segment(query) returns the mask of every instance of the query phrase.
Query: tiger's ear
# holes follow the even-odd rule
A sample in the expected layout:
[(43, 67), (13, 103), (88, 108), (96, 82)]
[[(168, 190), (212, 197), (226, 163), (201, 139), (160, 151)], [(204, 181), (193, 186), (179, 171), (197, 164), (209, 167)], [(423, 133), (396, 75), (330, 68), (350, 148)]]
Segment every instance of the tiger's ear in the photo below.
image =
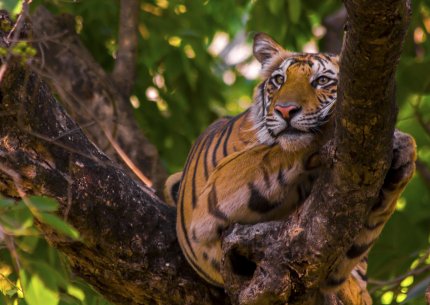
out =
[(253, 49), (253, 53), (257, 60), (261, 63), (263, 68), (264, 68), (270, 63), (272, 58), (273, 58), (280, 53), (285, 51), (281, 46), (268, 35), (263, 33), (258, 33), (254, 36)]

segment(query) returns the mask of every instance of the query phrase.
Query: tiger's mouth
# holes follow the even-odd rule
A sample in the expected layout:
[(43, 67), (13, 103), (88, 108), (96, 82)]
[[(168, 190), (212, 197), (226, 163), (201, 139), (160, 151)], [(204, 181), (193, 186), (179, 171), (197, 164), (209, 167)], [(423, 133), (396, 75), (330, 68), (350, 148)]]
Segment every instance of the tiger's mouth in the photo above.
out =
[(298, 137), (309, 134), (310, 133), (309, 131), (305, 131), (294, 127), (292, 125), (288, 124), (289, 125), (279, 131), (276, 131), (269, 129), (268, 128), (269, 132), (273, 138), (288, 137)]

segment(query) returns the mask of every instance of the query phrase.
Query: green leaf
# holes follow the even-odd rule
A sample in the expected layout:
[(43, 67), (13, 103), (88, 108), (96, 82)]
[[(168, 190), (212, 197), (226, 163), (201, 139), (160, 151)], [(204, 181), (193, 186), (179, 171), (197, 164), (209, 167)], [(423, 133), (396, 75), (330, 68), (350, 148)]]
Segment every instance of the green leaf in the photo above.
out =
[(6, 295), (10, 297), (11, 297), (17, 293), (18, 291), (18, 289), (17, 288), (13, 288), (11, 289), (6, 291)]
[(20, 12), (22, 4), (21, 5), (21, 0), (0, 0), (0, 9), (4, 9), (12, 13), (12, 14), (16, 14), (19, 12)]
[(0, 200), (0, 209), (4, 209), (14, 207), (12, 206), (16, 205), (16, 201), (11, 199), (10, 199), (5, 198)]
[(15, 241), (18, 247), (22, 250), (28, 253), (33, 253), (34, 250), (38, 244), (39, 240), (40, 242), (40, 237), (34, 236), (24, 236), (24, 237), (17, 239), (15, 239)]
[(27, 271), (31, 271), (31, 275), (37, 275), (43, 282), (46, 287), (52, 290), (56, 290), (59, 288), (65, 289), (68, 285), (68, 280), (66, 275), (61, 273), (61, 268), (58, 266), (52, 266), (39, 258), (40, 259), (27, 259), (25, 267)]
[(38, 235), (37, 230), (33, 226), (33, 216), (27, 206), (21, 201), (11, 206), (0, 213), (0, 223), (7, 232), (8, 233), (14, 235)]
[(48, 197), (38, 196), (30, 196), (30, 201), (34, 207), (38, 210), (42, 212), (53, 212), (57, 211), (59, 206), (58, 202), (54, 199)]
[(288, 1), (289, 7), (289, 16), (292, 23), (297, 24), (300, 18), (301, 8), (301, 1), (299, 0), (290, 0)]
[(41, 222), (50, 226), (54, 229), (61, 233), (62, 233), (74, 239), (80, 238), (79, 237), (79, 233), (70, 225), (58, 217), (58, 216), (44, 212), (40, 213), (36, 216)]
[(44, 283), (39, 276), (34, 274), (30, 274), (25, 271), (21, 269), (19, 273), (20, 273), (20, 278), (23, 290), (24, 290), (24, 297), (28, 305), (57, 305), (60, 299), (58, 291), (52, 290), (46, 287)]
[(72, 296), (81, 301), (84, 301), (85, 299), (85, 294), (82, 289), (79, 288), (79, 287), (72, 285), (68, 285), (67, 288), (67, 293)]
[(282, 9), (283, 5), (283, 1), (277, 0), (271, 0), (266, 2), (268, 6), (270, 13), (271, 13), (276, 16)]
[(422, 297), (425, 293), (426, 289), (430, 284), (430, 276), (428, 276), (412, 287), (408, 292), (408, 296), (407, 299), (401, 304), (410, 304), (409, 302), (413, 299), (418, 297)]

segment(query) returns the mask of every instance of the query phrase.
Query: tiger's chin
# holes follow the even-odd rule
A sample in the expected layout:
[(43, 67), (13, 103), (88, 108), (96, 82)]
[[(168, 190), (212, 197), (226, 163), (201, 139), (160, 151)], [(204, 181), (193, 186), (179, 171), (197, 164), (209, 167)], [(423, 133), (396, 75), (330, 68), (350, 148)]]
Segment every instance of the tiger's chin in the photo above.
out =
[(314, 146), (315, 139), (315, 135), (310, 133), (301, 133), (299, 134), (283, 134), (277, 137), (275, 141), (277, 142), (284, 151), (293, 152), (295, 152), (305, 150)]

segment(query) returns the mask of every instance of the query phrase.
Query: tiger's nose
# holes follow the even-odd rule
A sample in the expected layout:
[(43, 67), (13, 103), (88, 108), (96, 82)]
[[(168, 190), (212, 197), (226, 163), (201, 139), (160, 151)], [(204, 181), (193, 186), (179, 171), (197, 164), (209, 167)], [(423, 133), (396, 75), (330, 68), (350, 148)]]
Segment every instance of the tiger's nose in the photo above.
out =
[(289, 103), (277, 103), (275, 106), (274, 111), (276, 112), (282, 117), (286, 120), (288, 120), (292, 118), (295, 115), (300, 112), (301, 108), (301, 107), (295, 104)]

